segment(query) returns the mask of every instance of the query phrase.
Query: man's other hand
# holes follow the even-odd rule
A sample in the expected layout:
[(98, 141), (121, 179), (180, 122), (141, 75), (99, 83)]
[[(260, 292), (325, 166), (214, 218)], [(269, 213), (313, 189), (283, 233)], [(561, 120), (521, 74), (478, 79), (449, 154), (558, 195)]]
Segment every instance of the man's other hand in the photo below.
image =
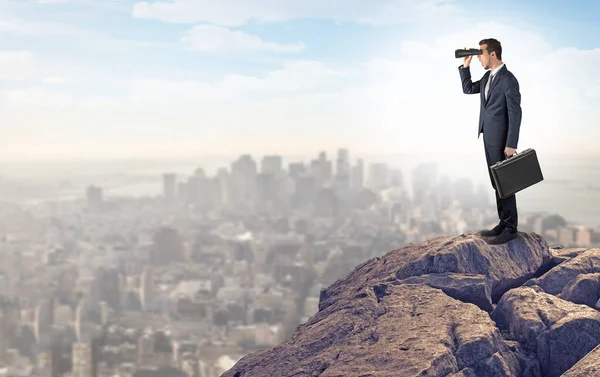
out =
[(505, 156), (508, 158), (512, 157), (516, 152), (516, 149), (508, 147), (506, 147), (504, 151)]

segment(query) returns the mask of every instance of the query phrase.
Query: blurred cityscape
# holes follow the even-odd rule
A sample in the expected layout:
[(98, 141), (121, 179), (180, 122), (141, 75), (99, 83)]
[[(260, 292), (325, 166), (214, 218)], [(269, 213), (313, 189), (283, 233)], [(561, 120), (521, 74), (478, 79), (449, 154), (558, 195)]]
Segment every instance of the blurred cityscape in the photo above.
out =
[[(104, 187), (95, 184), (82, 188), (80, 198), (30, 202), (5, 201), (0, 203), (0, 250), (3, 262), (0, 268), (0, 376), (72, 377), (159, 376), (216, 377), (232, 367), (243, 355), (279, 344), (289, 338), (295, 328), (317, 312), (320, 290), (346, 275), (364, 261), (410, 243), (491, 227), (498, 222), (491, 184), (475, 187), (470, 179), (440, 176), (436, 164), (422, 164), (411, 172), (411, 185), (407, 184), (405, 172), (382, 163), (351, 162), (349, 150), (340, 148), (332, 160), (324, 151), (310, 161), (296, 161), (284, 166), (282, 156), (270, 155), (257, 160), (246, 154), (209, 176), (201, 167), (184, 175), (164, 171), (162, 195), (154, 197), (106, 196)], [(519, 231), (540, 233), (551, 246), (590, 247), (600, 245), (600, 229), (572, 224), (557, 214), (519, 213)]]

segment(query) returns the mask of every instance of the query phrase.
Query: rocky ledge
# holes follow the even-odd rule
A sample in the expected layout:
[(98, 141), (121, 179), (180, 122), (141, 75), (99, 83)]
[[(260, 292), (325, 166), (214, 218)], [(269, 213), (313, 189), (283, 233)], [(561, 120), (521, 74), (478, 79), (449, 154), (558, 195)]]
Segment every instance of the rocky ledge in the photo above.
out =
[(299, 326), (290, 339), (277, 346), (245, 356), (221, 377), (317, 377), (425, 377), (584, 377), (600, 376), (600, 249), (551, 249), (540, 235), (520, 233), (520, 237), (503, 245), (489, 245), (484, 238), (472, 232), (455, 237), (439, 237), (420, 244), (411, 244), (362, 263), (347, 276), (321, 291), (319, 310), (308, 322)]

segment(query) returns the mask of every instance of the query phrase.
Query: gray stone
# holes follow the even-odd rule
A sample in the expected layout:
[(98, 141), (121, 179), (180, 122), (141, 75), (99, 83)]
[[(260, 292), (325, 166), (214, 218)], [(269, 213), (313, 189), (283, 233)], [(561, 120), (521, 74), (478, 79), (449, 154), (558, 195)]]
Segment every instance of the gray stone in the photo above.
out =
[(600, 346), (597, 346), (583, 358), (579, 361), (570, 369), (560, 377), (591, 377), (600, 376)]
[(512, 338), (518, 341), (527, 347), (534, 350), (541, 369), (542, 375), (548, 377), (558, 377), (572, 366), (600, 343), (600, 313), (595, 310), (584, 305), (578, 305), (543, 292), (539, 292), (529, 287), (521, 287), (507, 292), (498, 303), (491, 316), (498, 326), (507, 330)]
[(569, 259), (555, 267), (539, 278), (535, 279), (534, 284), (539, 286), (546, 292), (555, 295), (560, 294), (566, 286), (580, 275), (585, 274), (600, 273), (600, 248), (591, 248)]
[(403, 376), (407, 377), (428, 376), (442, 377), (463, 371), (463, 376), (512, 377), (520, 376), (519, 361), (506, 345), (494, 323), (487, 314), (474, 305), (455, 300), (437, 289), (425, 285), (407, 284), (396, 285), (381, 285), (371, 288), (365, 288), (355, 299), (338, 301), (329, 306), (298, 329), (290, 339), (276, 347), (244, 357), (222, 377), (295, 376), (308, 376), (317, 375), (323, 377), (344, 376), (348, 377), (369, 376)]
[(222, 377), (294, 376), (349, 377), (420, 377), (552, 377), (599, 376), (597, 359), (600, 355), (600, 312), (594, 309), (600, 302), (600, 249), (550, 249), (542, 237), (534, 233), (524, 234), (506, 244), (490, 245), (474, 232), (454, 237), (438, 237), (419, 244), (410, 244), (362, 263), (347, 275), (321, 291), (318, 312), (305, 323), (299, 326), (289, 339), (276, 346), (247, 355)]

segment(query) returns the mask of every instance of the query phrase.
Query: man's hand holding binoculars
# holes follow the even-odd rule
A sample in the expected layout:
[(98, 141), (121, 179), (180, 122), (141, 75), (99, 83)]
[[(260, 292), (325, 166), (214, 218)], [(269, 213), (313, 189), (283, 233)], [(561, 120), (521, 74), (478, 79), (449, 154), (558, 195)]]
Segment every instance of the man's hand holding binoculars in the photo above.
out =
[[(463, 67), (465, 68), (469, 67), (470, 64), (473, 57), (473, 55), (463, 56)], [(467, 47), (465, 47), (465, 50), (467, 50)]]
[(475, 48), (466, 48), (462, 49), (457, 49), (455, 52), (455, 57), (458, 58), (463, 58), (463, 64), (464, 68), (470, 67), (469, 66), (473, 55), (481, 55), (483, 51), (481, 49)]

